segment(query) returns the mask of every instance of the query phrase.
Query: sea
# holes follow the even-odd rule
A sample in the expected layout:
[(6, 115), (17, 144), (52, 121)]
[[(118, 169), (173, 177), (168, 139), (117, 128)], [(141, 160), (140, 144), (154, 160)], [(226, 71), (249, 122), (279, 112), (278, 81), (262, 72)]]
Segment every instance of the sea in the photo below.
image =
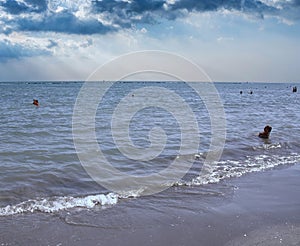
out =
[[(216, 90), (204, 91), (205, 83), (129, 81), (109, 82), (39, 82), (0, 82), (0, 217), (5, 217), (32, 214), (56, 214), (78, 212), (77, 217), (82, 213), (96, 211), (101, 217), (101, 210), (117, 209), (118, 205), (138, 206), (138, 200), (155, 198), (154, 207), (162, 203), (180, 207), (181, 199), (187, 199), (195, 194), (200, 194), (199, 205), (208, 197), (226, 196), (227, 188), (226, 184), (232, 180), (247, 176), (254, 176), (277, 169), (281, 172), (289, 168), (300, 164), (300, 97), (299, 92), (293, 93), (292, 88), (298, 84), (286, 83), (220, 83), (210, 83)], [(95, 91), (101, 91), (100, 95), (85, 95), (87, 99), (85, 104), (79, 98), (85, 83), (94, 83)], [(177, 177), (163, 177), (163, 171), (173, 166), (175, 161), (177, 169), (184, 165), (184, 171)], [(85, 123), (89, 119), (93, 120), (90, 130), (95, 132), (78, 140), (78, 126), (83, 132), (87, 131)], [(273, 127), (269, 139), (262, 139), (257, 136), (267, 124)], [(132, 107), (120, 107), (125, 99), (132, 102)], [(216, 103), (222, 108), (221, 113), (208, 106)], [(213, 152), (219, 152), (212, 161), (207, 162), (208, 155)], [(221, 124), (225, 131), (220, 134), (213, 124)], [(88, 149), (90, 143), (96, 141), (96, 149)], [(205, 97), (197, 92), (201, 90), (212, 97)], [(39, 100), (39, 106), (32, 105), (33, 99)], [(129, 176), (129, 185), (124, 178), (120, 173)], [(84, 153), (90, 153), (94, 164), (89, 165), (89, 154)], [(76, 109), (80, 102), (84, 106), (81, 111)], [(214, 135), (220, 136), (214, 146)], [(151, 90), (163, 92), (163, 96), (159, 93), (152, 93)], [(146, 179), (153, 174), (157, 175), (152, 179)], [(86, 114), (93, 107), (91, 116)], [(151, 192), (144, 193), (151, 185)], [(81, 147), (87, 142), (87, 149)], [(137, 182), (130, 183), (130, 177)], [(80, 127), (78, 120), (84, 121)], [(94, 173), (91, 165), (95, 167)], [(94, 156), (94, 152), (100, 155)]]

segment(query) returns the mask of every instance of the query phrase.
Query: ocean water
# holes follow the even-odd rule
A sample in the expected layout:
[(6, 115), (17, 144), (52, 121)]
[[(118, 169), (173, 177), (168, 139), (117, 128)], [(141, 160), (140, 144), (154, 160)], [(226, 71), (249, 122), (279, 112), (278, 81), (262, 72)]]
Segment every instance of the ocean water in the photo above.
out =
[[(96, 101), (92, 94), (86, 105), (96, 103), (97, 109), (95, 116), (95, 135), (100, 149), (107, 160), (114, 168), (129, 175), (142, 176), (160, 172), (168, 167), (176, 160), (190, 163), (191, 167), (181, 179), (161, 182), (155, 180), (157, 186), (166, 187), (166, 191), (158, 195), (164, 203), (168, 203), (168, 196), (174, 198), (174, 194), (187, 198), (190, 193), (189, 187), (194, 187), (193, 191), (204, 196), (219, 196), (223, 192), (223, 184), (234, 178), (278, 168), (286, 168), (300, 163), (300, 118), (300, 93), (292, 93), (292, 84), (282, 83), (214, 83), (225, 113), (226, 139), (221, 158), (215, 162), (207, 173), (201, 175), (203, 164), (209, 152), (212, 139), (211, 112), (206, 108), (206, 104), (188, 84), (181, 82), (119, 82), (112, 85), (101, 100)], [(77, 154), (81, 150), (75, 149), (72, 128), (75, 104), (83, 84), (82, 82), (23, 82), (7, 83), (1, 82), (0, 87), (1, 92), (0, 103), (0, 193), (0, 216), (31, 213), (56, 213), (62, 211), (71, 211), (78, 208), (87, 210), (116, 205), (123, 200), (140, 197), (140, 190), (129, 190), (124, 187), (124, 192), (117, 192), (104, 187), (87, 173)], [(176, 115), (165, 108), (157, 106), (150, 107), (148, 103), (150, 98), (159, 96), (151, 94), (138, 95), (147, 87), (174, 92), (187, 103), (195, 117), (200, 134), (194, 134), (194, 129), (184, 129), (189, 141), (200, 140), (197, 150), (185, 148), (181, 151), (182, 124), (176, 120)], [(122, 144), (123, 125), (113, 125), (115, 110), (124, 97), (130, 98), (141, 107), (133, 116), (128, 126), (128, 134), (132, 143), (142, 149), (135, 154), (139, 157), (134, 160), (119, 149)], [(257, 138), (258, 133), (268, 124), (274, 127), (268, 140)], [(165, 144), (159, 153), (151, 147), (151, 137)], [(184, 107), (176, 104), (176, 112), (182, 116), (188, 118), (187, 112)], [(128, 110), (124, 110), (118, 113), (119, 121), (128, 117)], [(32, 105), (32, 99), (38, 99), (40, 103), (39, 107)], [(116, 182), (119, 177), (111, 175), (110, 182)], [(115, 138), (119, 133), (121, 137), (117, 146)], [(164, 130), (153, 132), (149, 134), (156, 127)], [(86, 118), (83, 110), (82, 119)], [(89, 138), (81, 140), (89, 142)], [(212, 98), (215, 92), (211, 90)], [(162, 103), (165, 98), (160, 98)]]

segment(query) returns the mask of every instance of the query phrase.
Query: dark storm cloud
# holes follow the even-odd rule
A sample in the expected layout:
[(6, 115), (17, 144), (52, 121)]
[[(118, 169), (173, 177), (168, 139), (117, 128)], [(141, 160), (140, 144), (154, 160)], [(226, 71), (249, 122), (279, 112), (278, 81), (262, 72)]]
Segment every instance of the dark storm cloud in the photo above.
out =
[[(122, 0), (79, 0), (75, 1), (57, 0), (51, 2), (51, 0), (0, 0), (0, 20), (3, 24), (0, 32), (7, 34), (13, 31), (54, 32), (72, 34), (81, 34), (85, 35), (96, 34), (103, 34), (122, 29), (131, 28), (137, 24), (154, 24), (166, 19), (172, 20), (186, 16), (192, 12), (213, 12), (223, 10), (243, 12), (244, 14), (262, 18), (266, 15), (276, 17), (281, 17), (292, 20), (296, 20), (300, 18), (300, 0), (286, 1), (277, 1), (269, 2), (269, 6), (265, 1), (253, 0), (178, 0), (174, 1), (160, 0), (130, 0), (126, 1)], [(79, 9), (79, 4), (85, 4), (84, 16), (76, 14)], [(47, 8), (55, 3), (56, 9)], [(13, 18), (8, 18), (8, 14), (13, 16)], [(56, 8), (61, 6), (61, 9)]]
[(167, 5), (166, 0), (135, 0), (131, 1), (107, 0), (93, 0), (92, 3), (92, 13), (104, 13), (108, 14), (113, 21), (120, 26), (125, 28), (130, 27), (135, 24), (141, 23), (148, 24), (153, 24), (158, 23), (160, 19), (175, 19), (183, 16), (180, 12), (175, 9), (170, 9), (170, 11), (166, 10)]
[(11, 0), (7, 0), (5, 1), (0, 3), (0, 6), (2, 6), (4, 10), (11, 14), (16, 15), (23, 13), (30, 12), (34, 12), (39, 13), (45, 11), (47, 8), (47, 2), (44, 0), (29, 0), (21, 1)]
[(2, 4), (2, 5), (5, 11), (6, 10), (8, 13), (16, 15), (21, 13), (24, 12), (28, 11), (28, 6), (27, 6), (23, 3), (19, 3), (16, 1), (7, 1), (3, 3)]
[(6, 39), (0, 41), (0, 49), (1, 53), (0, 58), (0, 62), (5, 62), (11, 59), (18, 59), (26, 57), (40, 56), (45, 55), (50, 55), (52, 54), (48, 50), (36, 47), (31, 47), (27, 44), (22, 44), (14, 43)]
[(130, 14), (131, 13), (136, 13), (140, 14), (149, 11), (160, 11), (163, 7), (165, 1), (157, 0), (134, 0), (129, 2), (114, 0), (103, 0), (101, 1), (93, 1), (93, 5), (96, 10), (102, 12), (106, 11), (111, 12), (121, 10), (125, 11)]
[(299, 6), (300, 6), (300, 0), (295, 0), (293, 1), (294, 5)]
[[(231, 11), (239, 11), (249, 15), (264, 17), (264, 15), (278, 16), (278, 17), (282, 16), (287, 18), (289, 10), (300, 5), (300, 0), (294, 0), (290, 2), (284, 1), (273, 4), (268, 5), (262, 1), (256, 0), (177, 0), (172, 3), (165, 0), (133, 0), (128, 2), (117, 0), (93, 0), (93, 13), (110, 13), (112, 18), (118, 17), (117, 19), (123, 18), (122, 19), (126, 24), (129, 19), (133, 23), (139, 22), (146, 23), (155, 23), (156, 18), (175, 19), (179, 17), (183, 17), (189, 13), (194, 12), (211, 12), (218, 11), (223, 9)], [(135, 18), (139, 15), (140, 19)], [(298, 15), (300, 18), (300, 10)]]
[(102, 23), (95, 19), (90, 18), (85, 20), (81, 20), (74, 15), (75, 14), (66, 11), (54, 14), (52, 13), (42, 16), (39, 20), (28, 18), (19, 19), (16, 23), (19, 30), (26, 31), (31, 31), (38, 32), (36, 31), (52, 32), (72, 34), (80, 34), (87, 35), (99, 33), (99, 34), (103, 34), (113, 30), (113, 27), (103, 25)]

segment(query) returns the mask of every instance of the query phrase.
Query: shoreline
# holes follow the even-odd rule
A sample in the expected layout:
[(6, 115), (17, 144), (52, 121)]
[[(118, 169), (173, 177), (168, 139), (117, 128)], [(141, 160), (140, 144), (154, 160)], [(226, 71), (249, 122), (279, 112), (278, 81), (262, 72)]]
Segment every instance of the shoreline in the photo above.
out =
[[(51, 214), (37, 213), (0, 217), (1, 228), (0, 233), (0, 245), (7, 245), (105, 245), (164, 245), (168, 244), (179, 245), (295, 245), (300, 243), (300, 193), (299, 186), (300, 164), (271, 170), (258, 173), (253, 173), (237, 178), (223, 181), (225, 193), (215, 196), (204, 196), (198, 193), (198, 187), (187, 187), (175, 189), (167, 193), (175, 196), (164, 199), (165, 192), (152, 196), (125, 200), (114, 206), (104, 209), (98, 208), (90, 210), (86, 209), (82, 210), (78, 209)], [(176, 202), (172, 203), (165, 201), (171, 199)], [(186, 196), (182, 194), (183, 189)]]

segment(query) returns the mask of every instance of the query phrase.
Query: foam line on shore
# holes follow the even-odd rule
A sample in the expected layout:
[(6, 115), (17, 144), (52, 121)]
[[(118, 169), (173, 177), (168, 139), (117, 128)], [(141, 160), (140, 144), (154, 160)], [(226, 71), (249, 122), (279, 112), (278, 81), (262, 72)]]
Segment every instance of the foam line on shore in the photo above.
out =
[(22, 202), (16, 205), (9, 205), (0, 209), (0, 216), (15, 215), (13, 214), (27, 213), (31, 212), (32, 213), (37, 212), (52, 213), (57, 212), (63, 210), (74, 208), (92, 208), (98, 205), (104, 206), (107, 205), (115, 205), (118, 201), (118, 196), (112, 193), (110, 193), (105, 195), (103, 194), (84, 196), (86, 197), (69, 197), (67, 196), (48, 199), (46, 198), (38, 200), (30, 200)]
[[(242, 160), (225, 160), (217, 162), (216, 164), (211, 166), (211, 170), (207, 174), (198, 176), (189, 181), (182, 180), (174, 183), (173, 186), (196, 186), (214, 183), (218, 183), (223, 180), (238, 177), (248, 173), (257, 172), (268, 170), (279, 166), (292, 165), (300, 163), (300, 155), (295, 153), (288, 156), (271, 155), (273, 156), (263, 154), (254, 156), (248, 156)], [(117, 194), (113, 193), (92, 195), (81, 197), (76, 197), (68, 196), (47, 198), (28, 200), (15, 205), (8, 205), (5, 207), (0, 208), (0, 216), (4, 216), (25, 213), (43, 212), (44, 213), (53, 213), (74, 208), (84, 208), (89, 209), (98, 206), (113, 205), (117, 204), (119, 199), (135, 198), (140, 196), (142, 194), (142, 190), (138, 190), (136, 191), (124, 192), (124, 194)], [(199, 158), (200, 155), (195, 155), (195, 158)]]
[(192, 186), (203, 185), (211, 183), (217, 183), (222, 180), (230, 178), (239, 177), (245, 174), (254, 172), (258, 172), (268, 170), (279, 166), (290, 165), (300, 163), (300, 155), (295, 153), (288, 156), (271, 155), (273, 156), (263, 154), (255, 156), (248, 156), (243, 160), (228, 160), (220, 161), (215, 165), (212, 166), (210, 172), (205, 175), (200, 175), (192, 180), (187, 182), (183, 181), (176, 183), (176, 185), (183, 185)]

